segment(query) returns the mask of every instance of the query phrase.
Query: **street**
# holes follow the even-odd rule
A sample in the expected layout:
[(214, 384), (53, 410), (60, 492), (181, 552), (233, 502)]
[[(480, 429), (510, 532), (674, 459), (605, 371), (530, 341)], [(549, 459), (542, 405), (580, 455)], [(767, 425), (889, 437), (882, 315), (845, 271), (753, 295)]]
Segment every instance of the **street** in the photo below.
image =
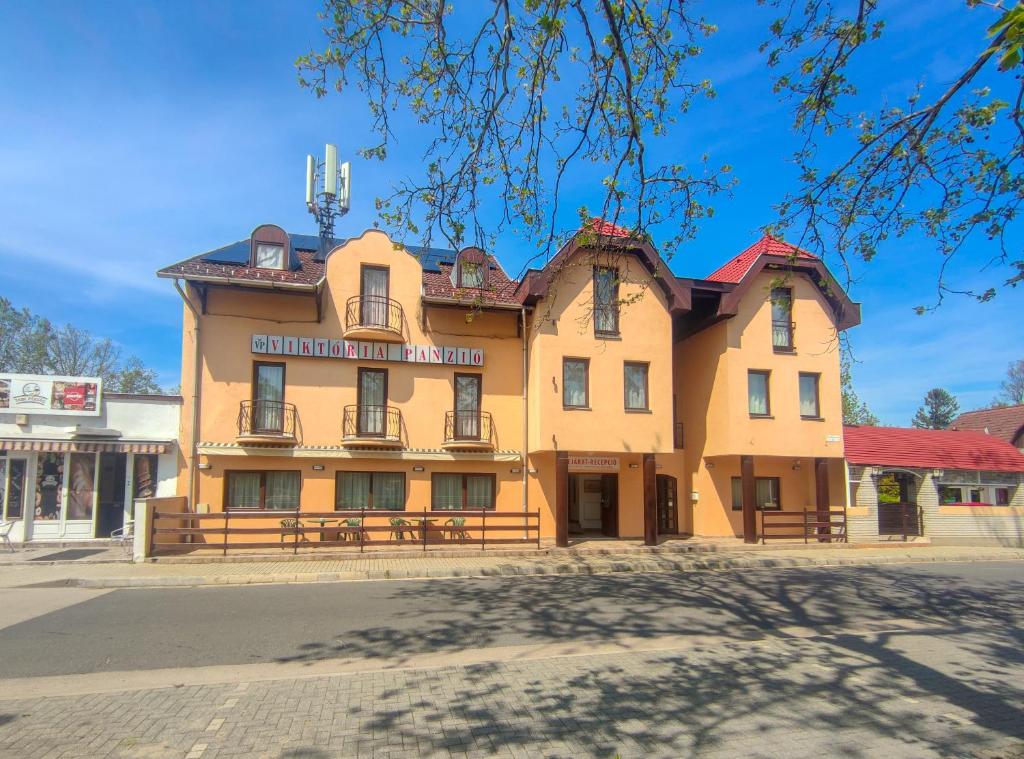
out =
[[(0, 590), (0, 756), (330, 757), (335, 756), (849, 756), (1019, 756), (1024, 749), (1024, 566), (1017, 561), (867, 567), (378, 582), (98, 591), (65, 588)], [(48, 595), (31, 618), (18, 609), (24, 598)]]

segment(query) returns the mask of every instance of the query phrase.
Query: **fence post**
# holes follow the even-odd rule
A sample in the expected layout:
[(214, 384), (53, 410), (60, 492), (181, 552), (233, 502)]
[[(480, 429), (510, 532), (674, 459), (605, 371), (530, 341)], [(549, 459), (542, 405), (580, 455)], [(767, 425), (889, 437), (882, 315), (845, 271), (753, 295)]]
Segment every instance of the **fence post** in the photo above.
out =
[(808, 544), (808, 538), (807, 509), (805, 505), (803, 508), (803, 534), (805, 545)]
[(364, 550), (365, 530), (365, 520), (366, 516), (365, 507), (361, 510), (361, 514), (359, 526), (360, 551), (362, 554)]
[(537, 549), (539, 550), (541, 546), (540, 521), (540, 511), (535, 512), (536, 518), (536, 522), (535, 526), (536, 532), (536, 541)]
[(155, 542), (156, 523), (156, 512), (148, 498), (136, 506), (133, 528), (132, 549), (132, 557), (134, 562), (143, 562), (153, 551), (152, 547)]
[(427, 520), (426, 515), (427, 511), (425, 506), (423, 510), (423, 515), (421, 519), (422, 540), (423, 544), (423, 551), (426, 552), (427, 544)]
[(486, 550), (486, 509), (481, 509), (482, 517), (482, 522), (481, 545), (481, 549), (482, 551)]
[(223, 543), (223, 555), (226, 556), (228, 543), (228, 534), (230, 513), (230, 509), (225, 508), (223, 512), (224, 518), (223, 524), (224, 528)]
[(299, 538), (300, 529), (299, 516), (299, 510), (297, 506), (295, 513), (294, 524), (293, 553), (293, 555), (297, 555), (297, 551)]

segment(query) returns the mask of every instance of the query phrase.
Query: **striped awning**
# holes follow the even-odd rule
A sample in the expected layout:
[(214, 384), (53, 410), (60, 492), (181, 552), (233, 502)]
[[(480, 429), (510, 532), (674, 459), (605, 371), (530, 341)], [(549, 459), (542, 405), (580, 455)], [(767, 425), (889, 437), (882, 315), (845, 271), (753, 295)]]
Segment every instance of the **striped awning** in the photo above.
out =
[(7, 451), (51, 452), (108, 452), (146, 454), (160, 454), (168, 452), (174, 444), (169, 441), (94, 441), (27, 439), (0, 439), (0, 450)]

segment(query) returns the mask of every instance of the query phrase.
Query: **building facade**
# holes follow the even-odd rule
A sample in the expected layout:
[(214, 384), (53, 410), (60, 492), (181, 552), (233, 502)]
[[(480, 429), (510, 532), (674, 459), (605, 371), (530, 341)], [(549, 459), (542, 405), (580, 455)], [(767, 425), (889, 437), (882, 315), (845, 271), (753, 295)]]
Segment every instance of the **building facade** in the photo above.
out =
[(136, 502), (147, 498), (172, 495), (177, 491), (176, 478), (182, 466), (175, 441), (180, 427), (181, 397), (104, 393), (99, 378), (10, 375), (0, 376), (0, 521), (13, 523), (10, 534), (12, 542), (78, 541), (108, 538), (132, 520)]
[(859, 311), (817, 258), (768, 236), (705, 279), (675, 277), (650, 243), (634, 240), (623, 229), (594, 219), (545, 265), (513, 281), (493, 256), (474, 247), (456, 251), (403, 247), (376, 230), (348, 240), (321, 240), (264, 224), (243, 240), (167, 267), (158, 275), (173, 280), (184, 300), (180, 491), (195, 512), (323, 512), (358, 509), (421, 513), (454, 510), (539, 513), (540, 536), (564, 545), (576, 536), (642, 537), (649, 543), (670, 534), (757, 537), (759, 510), (800, 510), (846, 505), (840, 402), (838, 332), (859, 323)]

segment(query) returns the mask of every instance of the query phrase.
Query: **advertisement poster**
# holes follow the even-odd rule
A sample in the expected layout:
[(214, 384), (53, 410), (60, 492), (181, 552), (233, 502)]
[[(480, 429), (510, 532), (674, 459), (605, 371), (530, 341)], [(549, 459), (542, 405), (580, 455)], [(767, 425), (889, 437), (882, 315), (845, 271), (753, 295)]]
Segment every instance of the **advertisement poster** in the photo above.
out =
[(0, 411), (8, 411), (21, 414), (37, 414), (98, 416), (100, 412), (101, 380), (95, 377), (78, 377), (11, 374), (0, 376)]

